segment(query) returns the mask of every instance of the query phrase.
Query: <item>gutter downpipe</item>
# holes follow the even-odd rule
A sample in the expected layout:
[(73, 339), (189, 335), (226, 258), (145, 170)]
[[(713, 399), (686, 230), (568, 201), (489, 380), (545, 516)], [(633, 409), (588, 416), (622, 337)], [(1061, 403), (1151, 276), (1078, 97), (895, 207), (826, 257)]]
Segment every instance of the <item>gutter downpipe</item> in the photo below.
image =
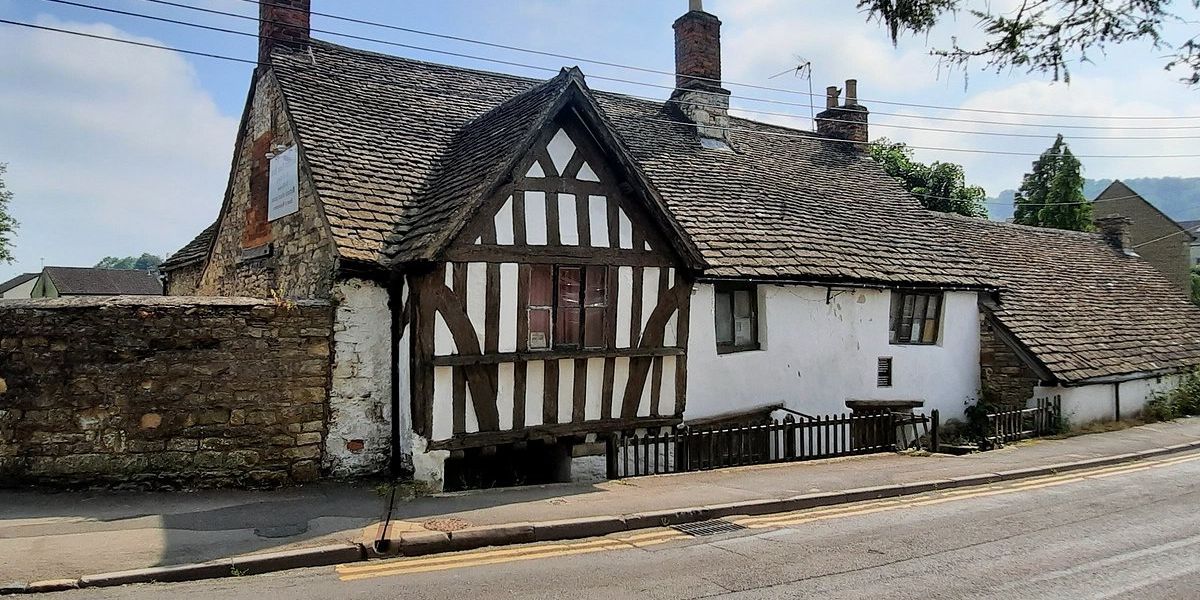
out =
[(1114, 382), (1114, 395), (1115, 421), (1121, 421), (1120, 398), (1120, 382)]
[(399, 477), (403, 472), (403, 468), (400, 443), (400, 371), (399, 367), (402, 314), (404, 307), (403, 297), (404, 282), (403, 275), (394, 274), (389, 278), (388, 291), (388, 301), (390, 316), (390, 337), (391, 421), (390, 458), (389, 462), (390, 472), (393, 477)]

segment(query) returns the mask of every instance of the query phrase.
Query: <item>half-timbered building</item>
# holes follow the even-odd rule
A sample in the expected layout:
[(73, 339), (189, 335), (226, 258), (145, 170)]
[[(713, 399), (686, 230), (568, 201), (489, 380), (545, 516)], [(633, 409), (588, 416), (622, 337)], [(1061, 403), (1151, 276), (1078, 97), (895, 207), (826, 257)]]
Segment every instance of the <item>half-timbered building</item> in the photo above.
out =
[(730, 116), (729, 92), (721, 86), (720, 21), (697, 2), (674, 23), (677, 73), (675, 91), (658, 101), (593, 90), (577, 67), (540, 80), (424, 62), (343, 47), (309, 37), (309, 0), (262, 1), (260, 55), (238, 137), (227, 193), (216, 223), (186, 254), (203, 259), (185, 287), (201, 294), (329, 298), (337, 303), (323, 468), (332, 475), (354, 475), (392, 468), (411, 469), (419, 478), (441, 482), (452, 465), (539, 454), (560, 470), (610, 432), (662, 428), (697, 419), (737, 422), (783, 407), (812, 414), (890, 407), (940, 408), (946, 417), (958, 415), (980, 395), (979, 298), (994, 296), (998, 286), (946, 220), (935, 218), (865, 155), (869, 111), (858, 102), (855, 82), (830, 90), (815, 133)]

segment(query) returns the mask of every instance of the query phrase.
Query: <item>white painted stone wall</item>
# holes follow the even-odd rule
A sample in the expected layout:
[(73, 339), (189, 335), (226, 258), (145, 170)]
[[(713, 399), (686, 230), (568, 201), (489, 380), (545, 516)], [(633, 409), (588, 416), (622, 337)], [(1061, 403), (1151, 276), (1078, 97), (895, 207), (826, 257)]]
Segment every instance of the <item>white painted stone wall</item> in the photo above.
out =
[[(812, 415), (847, 413), (846, 400), (924, 400), (924, 411), (939, 408), (943, 420), (961, 417), (965, 408), (976, 401), (979, 391), (979, 337), (977, 295), (973, 292), (946, 292), (940, 340), (936, 345), (890, 345), (889, 339), (890, 290), (834, 290), (835, 297), (827, 304), (824, 287), (759, 285), (760, 350), (718, 355), (716, 351), (713, 284), (698, 284), (692, 296), (688, 357), (687, 419), (707, 417), (775, 403)], [(877, 388), (877, 358), (893, 357), (893, 387)]]
[(1096, 384), (1071, 387), (1056, 386), (1038, 387), (1034, 388), (1034, 399), (1061, 396), (1062, 400), (1061, 408), (1064, 420), (1073, 428), (1095, 422), (1116, 420), (1116, 391), (1118, 384), (1120, 389), (1120, 415), (1121, 419), (1137, 417), (1149, 399), (1157, 392), (1168, 391), (1180, 385), (1181, 377), (1176, 375), (1158, 377), (1152, 377), (1116, 383)]
[[(389, 464), (391, 432), (391, 352), (390, 343), (391, 319), (386, 288), (366, 280), (352, 279), (336, 283), (333, 293), (337, 306), (334, 323), (334, 358), (330, 399), (329, 429), (326, 441), (325, 469), (334, 476), (352, 476), (379, 472), (387, 469)], [(407, 386), (407, 357), (402, 355), (400, 380)], [(406, 415), (402, 415), (402, 431), (408, 431)], [(405, 394), (401, 406), (407, 406)]]

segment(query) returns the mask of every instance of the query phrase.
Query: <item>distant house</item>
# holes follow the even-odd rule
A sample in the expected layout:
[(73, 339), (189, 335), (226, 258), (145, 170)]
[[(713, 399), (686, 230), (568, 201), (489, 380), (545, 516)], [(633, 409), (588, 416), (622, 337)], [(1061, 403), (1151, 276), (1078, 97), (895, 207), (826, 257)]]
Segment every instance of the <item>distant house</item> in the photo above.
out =
[(35, 298), (51, 298), (71, 296), (146, 295), (161, 295), (163, 291), (162, 284), (155, 274), (139, 270), (122, 270), (81, 267), (45, 267), (33, 286), (30, 297)]
[(31, 297), (31, 292), (40, 273), (25, 273), (12, 278), (0, 284), (0, 299), (27, 299)]
[(1189, 258), (1189, 264), (1193, 266), (1200, 266), (1200, 220), (1192, 220), (1190, 221), (1183, 221), (1179, 223), (1181, 227), (1188, 231), (1191, 236)]
[(1195, 256), (1189, 256), (1189, 245), (1196, 241), (1195, 236), (1185, 232), (1186, 228), (1169, 217), (1121, 181), (1117, 179), (1097, 197), (1094, 214), (1097, 219), (1114, 214), (1122, 215), (1130, 220), (1129, 241), (1131, 248), (1184, 290), (1190, 290), (1189, 266), (1195, 263)]

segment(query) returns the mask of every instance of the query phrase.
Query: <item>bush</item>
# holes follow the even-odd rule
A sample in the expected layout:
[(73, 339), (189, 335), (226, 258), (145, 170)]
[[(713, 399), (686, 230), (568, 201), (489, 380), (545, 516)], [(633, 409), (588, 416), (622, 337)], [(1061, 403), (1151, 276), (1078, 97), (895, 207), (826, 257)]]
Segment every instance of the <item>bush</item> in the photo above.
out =
[(1200, 415), (1200, 368), (1183, 376), (1179, 385), (1172, 390), (1155, 393), (1143, 408), (1143, 419), (1149, 422), (1170, 420), (1183, 416)]

